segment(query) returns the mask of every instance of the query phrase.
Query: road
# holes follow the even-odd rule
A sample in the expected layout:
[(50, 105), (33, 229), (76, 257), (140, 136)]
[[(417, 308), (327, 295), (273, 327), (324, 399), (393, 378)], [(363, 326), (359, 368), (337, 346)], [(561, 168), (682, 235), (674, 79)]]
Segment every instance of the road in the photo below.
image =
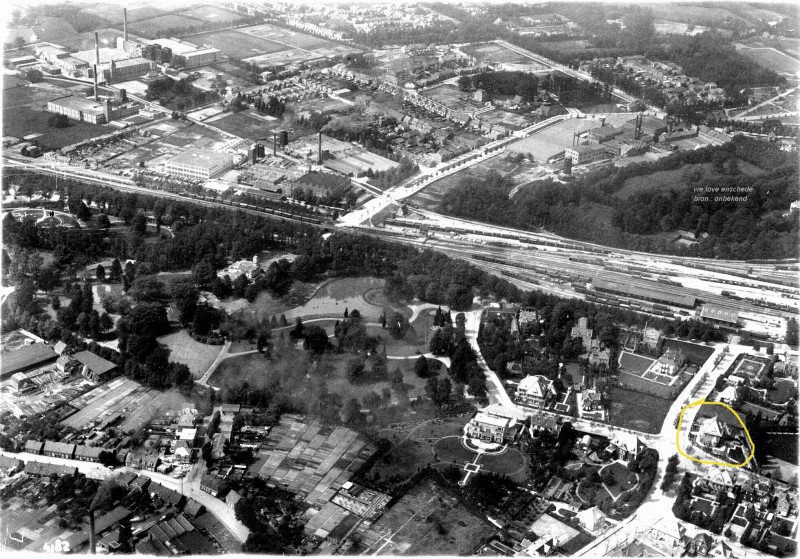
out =
[(140, 475), (149, 477), (154, 481), (166, 487), (177, 491), (188, 497), (196, 500), (224, 524), (227, 528), (240, 542), (244, 543), (249, 535), (249, 530), (235, 518), (235, 513), (225, 502), (201, 490), (200, 485), (201, 474), (204, 467), (202, 460), (195, 464), (192, 470), (183, 481), (164, 474), (138, 470), (126, 467), (110, 470), (100, 464), (37, 455), (26, 453), (12, 453), (4, 451), (0, 451), (2, 455), (22, 460), (26, 463), (31, 460), (39, 462), (75, 467), (88, 478), (102, 480), (125, 471), (130, 471)]

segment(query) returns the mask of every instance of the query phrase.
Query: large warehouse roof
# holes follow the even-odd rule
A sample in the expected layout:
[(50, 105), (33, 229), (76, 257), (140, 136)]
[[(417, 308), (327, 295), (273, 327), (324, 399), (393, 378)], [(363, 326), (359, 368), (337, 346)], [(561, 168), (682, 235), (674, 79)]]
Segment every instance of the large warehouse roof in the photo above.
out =
[(696, 297), (689, 295), (684, 295), (665, 292), (661, 286), (652, 282), (653, 287), (644, 287), (616, 281), (612, 281), (601, 278), (597, 278), (593, 280), (593, 285), (596, 290), (621, 294), (629, 297), (675, 305), (689, 308), (693, 308), (696, 303)]
[(28, 369), (38, 365), (53, 361), (58, 357), (54, 350), (48, 345), (39, 343), (35, 343), (4, 354), (2, 356), (2, 371), (0, 374), (0, 378), (4, 378), (11, 375), (16, 372)]

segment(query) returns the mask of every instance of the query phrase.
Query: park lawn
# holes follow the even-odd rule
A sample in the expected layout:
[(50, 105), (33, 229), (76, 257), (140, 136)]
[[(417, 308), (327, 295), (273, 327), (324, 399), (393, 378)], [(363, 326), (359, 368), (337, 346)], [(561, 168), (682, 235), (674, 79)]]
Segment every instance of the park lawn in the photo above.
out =
[(386, 330), (379, 326), (368, 325), (366, 328), (368, 336), (377, 337), (380, 341), (380, 347), (385, 347), (387, 356), (390, 357), (407, 357), (411, 358), (427, 352), (427, 347), (424, 336), (418, 336), (415, 332), (409, 331), (404, 339), (396, 339)]
[(624, 465), (618, 462), (615, 462), (603, 468), (603, 472), (610, 471), (614, 474), (615, 482), (613, 485), (607, 485), (614, 498), (616, 498), (622, 493), (636, 486), (638, 482), (638, 477), (634, 474)]
[(447, 462), (462, 465), (466, 463), (473, 463), (478, 453), (465, 449), (462, 443), (462, 439), (460, 435), (455, 435), (440, 439), (433, 446), (433, 451), (437, 461)]
[(434, 457), (428, 444), (407, 440), (396, 447), (385, 456), (377, 460), (367, 477), (378, 475), (378, 479), (388, 481), (395, 479), (399, 481), (406, 479), (412, 475), (422, 466), (433, 463)]
[(213, 345), (200, 343), (191, 338), (187, 330), (180, 329), (170, 334), (159, 338), (159, 342), (165, 345), (170, 351), (170, 361), (181, 363), (187, 365), (195, 378), (200, 378), (208, 369), (219, 354), (223, 347), (222, 345)]
[(379, 288), (370, 289), (363, 293), (363, 297), (365, 301), (374, 306), (384, 308), (390, 308), (395, 311), (401, 313), (406, 319), (410, 319), (413, 313), (411, 309), (407, 306), (391, 301), (386, 295), (383, 286)]
[(612, 425), (652, 433), (659, 433), (672, 401), (615, 386), (609, 392), (608, 401), (610, 402), (609, 421)]
[(487, 471), (503, 475), (507, 475), (514, 481), (518, 483), (524, 482), (528, 475), (528, 460), (520, 451), (514, 448), (508, 448), (505, 453), (498, 455), (483, 455), (479, 463), (482, 467), (481, 472)]
[(361, 277), (336, 280), (328, 283), (319, 288), (310, 300), (303, 304), (289, 310), (284, 313), (287, 319), (298, 317), (310, 316), (343, 317), (345, 311), (358, 310), (364, 319), (369, 322), (377, 322), (385, 309), (368, 303), (364, 298), (364, 294), (371, 289), (383, 288), (385, 280), (372, 277)]

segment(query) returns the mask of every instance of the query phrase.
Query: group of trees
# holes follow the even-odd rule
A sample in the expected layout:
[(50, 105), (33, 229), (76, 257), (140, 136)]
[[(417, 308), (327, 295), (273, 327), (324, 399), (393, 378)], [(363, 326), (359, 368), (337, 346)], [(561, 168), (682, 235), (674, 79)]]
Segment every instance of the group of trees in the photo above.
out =
[(174, 80), (169, 77), (164, 77), (153, 80), (149, 83), (145, 94), (145, 98), (150, 101), (159, 101), (162, 105), (176, 108), (179, 112), (189, 108), (202, 105), (218, 98), (218, 94), (212, 91), (204, 91), (193, 86), (188, 79), (184, 79)]
[[(448, 356), (451, 360), (451, 366), (449, 372), (456, 393), (462, 394), (464, 386), (467, 386), (469, 393), (481, 402), (488, 401), (485, 375), (477, 361), (477, 357), (470, 344), (465, 334), (465, 322), (463, 313), (458, 314), (455, 325), (447, 323), (435, 331), (429, 343), (430, 352), (438, 356)], [(428, 381), (426, 388), (430, 386), (435, 395), (437, 390), (445, 393), (444, 386), (438, 386), (444, 381), (433, 378)], [(450, 383), (446, 385), (448, 395)]]
[[(508, 197), (514, 185), (495, 172), (482, 179), (466, 178), (443, 196), (439, 210), (453, 215), (528, 229), (543, 228), (569, 237), (627, 249), (722, 258), (785, 258), (797, 255), (798, 221), (785, 213), (795, 196), (794, 187), (798, 181), (797, 161), (779, 150), (777, 146), (743, 137), (737, 137), (727, 145), (677, 153), (651, 163), (635, 164), (614, 170), (610, 175), (607, 170), (591, 172), (565, 186), (552, 180), (540, 181)], [(680, 168), (685, 165), (693, 166), (672, 188), (635, 194), (627, 198), (616, 195), (628, 179), (660, 171)], [(679, 229), (693, 231), (696, 236), (709, 235), (702, 243), (683, 248), (652, 234)], [(741, 159), (765, 169), (766, 174), (756, 177), (745, 175), (738, 168), (737, 159)], [(610, 223), (598, 215), (597, 204), (614, 209)], [(705, 174), (697, 165), (710, 162), (714, 174)], [(718, 196), (746, 197), (746, 201), (714, 199)], [(700, 200), (697, 196), (707, 196), (709, 200)], [(744, 188), (740, 193), (729, 189)], [(708, 194), (697, 194), (696, 188)]]

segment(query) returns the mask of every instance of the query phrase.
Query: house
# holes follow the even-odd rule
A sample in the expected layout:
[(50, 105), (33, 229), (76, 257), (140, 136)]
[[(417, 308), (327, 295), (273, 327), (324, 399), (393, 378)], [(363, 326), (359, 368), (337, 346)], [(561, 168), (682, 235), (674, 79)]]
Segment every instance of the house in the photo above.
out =
[(726, 424), (722, 423), (715, 417), (710, 417), (702, 421), (695, 440), (699, 445), (711, 448), (716, 448), (721, 446), (724, 438), (730, 436), (730, 430)]
[(126, 488), (132, 488), (132, 483), (138, 476), (136, 473), (128, 471), (124, 471), (117, 475), (117, 480), (118, 484)]
[(12, 475), (20, 471), (24, 468), (24, 461), (14, 458), (0, 455), (0, 472), (6, 475)]
[(25, 464), (24, 472), (29, 475), (46, 477), (57, 476), (68, 476), (75, 477), (78, 473), (78, 468), (73, 466), (64, 466), (55, 464), (43, 463), (31, 460)]
[(584, 350), (588, 351), (591, 346), (593, 334), (593, 329), (588, 327), (588, 319), (585, 317), (580, 317), (577, 325), (573, 327), (570, 334), (571, 338), (580, 338), (582, 341)]
[(733, 550), (725, 541), (721, 539), (717, 544), (713, 546), (709, 554), (710, 556), (725, 559), (729, 559), (733, 557)]
[(215, 497), (220, 497), (227, 489), (224, 480), (208, 474), (204, 474), (201, 481), (200, 489), (210, 494)]
[(516, 402), (529, 407), (543, 407), (549, 398), (558, 396), (552, 382), (541, 375), (529, 375), (520, 381), (515, 396)]
[(610, 363), (611, 355), (611, 351), (608, 349), (601, 349), (593, 347), (591, 352), (589, 356), (588, 363), (591, 365), (609, 367)]
[(125, 464), (129, 467), (150, 471), (155, 471), (161, 461), (157, 455), (140, 452), (132, 452), (128, 454)]
[(76, 361), (67, 355), (61, 355), (56, 362), (56, 367), (59, 372), (65, 373), (70, 371), (75, 362)]
[(583, 411), (593, 411), (602, 409), (602, 395), (595, 387), (591, 387), (583, 392), (582, 407)]
[(160, 499), (163, 503), (180, 508), (186, 503), (186, 497), (178, 492), (163, 486), (157, 483), (149, 483), (149, 490), (151, 497)]
[(230, 491), (225, 498), (225, 502), (228, 507), (234, 509), (235, 509), (236, 504), (243, 498), (238, 492), (234, 491)]
[(190, 498), (186, 504), (183, 510), (183, 514), (188, 517), (192, 519), (196, 518), (201, 515), (205, 512), (205, 507), (197, 501)]
[(618, 432), (614, 434), (607, 451), (617, 453), (618, 457), (623, 460), (632, 460), (637, 458), (641, 452), (645, 450), (647, 447), (638, 436), (631, 433)]
[(484, 412), (478, 412), (465, 427), (465, 436), (469, 438), (473, 438), (485, 441), (501, 444), (506, 441), (510, 432), (513, 422), (512, 418), (493, 416)]
[(793, 499), (791, 495), (787, 492), (782, 492), (778, 497), (776, 503), (776, 513), (780, 516), (785, 517), (789, 516), (790, 512), (796, 507), (796, 499)]
[(144, 491), (148, 489), (151, 482), (151, 478), (144, 476), (140, 475), (130, 482), (131, 489), (135, 488)]
[(684, 354), (680, 351), (668, 351), (650, 366), (650, 371), (657, 374), (672, 376), (676, 375), (685, 361)]
[(33, 454), (37, 455), (41, 455), (44, 446), (44, 442), (37, 441), (31, 440), (27, 440), (24, 447), (24, 452)]
[(76, 446), (77, 445), (52, 441), (45, 441), (42, 454), (46, 456), (69, 459), (73, 459), (75, 452)]
[(708, 534), (700, 533), (689, 541), (688, 550), (691, 555), (702, 556), (707, 556), (713, 547), (713, 539)]
[(75, 354), (74, 357), (82, 366), (81, 374), (86, 378), (97, 384), (107, 381), (118, 373), (118, 369), (116, 364), (100, 357), (89, 351), (83, 351)]
[(564, 424), (563, 417), (546, 414), (534, 414), (529, 417), (529, 434), (534, 438), (545, 433), (550, 434), (556, 437), (559, 437)]
[(186, 440), (178, 440), (175, 446), (174, 455), (176, 460), (182, 463), (186, 463), (190, 462), (192, 455), (192, 449), (189, 444)]
[(726, 386), (720, 393), (718, 397), (718, 401), (726, 403), (730, 405), (736, 404), (742, 400), (744, 395), (745, 389), (741, 386)]
[(591, 508), (580, 511), (575, 517), (581, 525), (589, 532), (596, 532), (602, 528), (606, 519), (606, 515), (595, 506)]
[(661, 331), (655, 328), (645, 327), (643, 332), (642, 343), (651, 349), (657, 349), (658, 344), (662, 337)]
[(101, 454), (106, 450), (101, 447), (95, 447), (83, 445), (77, 445), (75, 448), (74, 458), (79, 461), (96, 462), (100, 462)]

